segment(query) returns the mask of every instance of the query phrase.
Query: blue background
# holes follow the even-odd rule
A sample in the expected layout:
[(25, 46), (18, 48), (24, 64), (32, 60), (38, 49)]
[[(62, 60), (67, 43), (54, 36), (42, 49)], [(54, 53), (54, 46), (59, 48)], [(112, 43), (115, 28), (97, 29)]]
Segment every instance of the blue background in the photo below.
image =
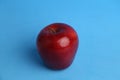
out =
[[(118, 0), (0, 0), (0, 80), (120, 80), (120, 1)], [(36, 49), (36, 38), (40, 30), (49, 24), (53, 23), (56, 22), (61, 22), (66, 23), (72, 26), (77, 32), (79, 36), (80, 42), (80, 43), (76, 57), (72, 65), (68, 68), (64, 70), (60, 71), (56, 71), (48, 69), (42, 65)]]

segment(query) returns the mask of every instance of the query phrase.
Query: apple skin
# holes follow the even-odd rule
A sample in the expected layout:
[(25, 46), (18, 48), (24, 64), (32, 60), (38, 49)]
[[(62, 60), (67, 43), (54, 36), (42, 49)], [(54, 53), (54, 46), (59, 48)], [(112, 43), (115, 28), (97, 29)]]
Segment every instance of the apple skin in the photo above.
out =
[(42, 29), (38, 35), (37, 39), (36, 43), (37, 41), (37, 48), (42, 59), (44, 63), (48, 68), (58, 70), (64, 69), (68, 67), (72, 64), (73, 61), (78, 47), (79, 41), (78, 36), (75, 30), (70, 26), (64, 23), (55, 23), (51, 24), (47, 26), (43, 29)]

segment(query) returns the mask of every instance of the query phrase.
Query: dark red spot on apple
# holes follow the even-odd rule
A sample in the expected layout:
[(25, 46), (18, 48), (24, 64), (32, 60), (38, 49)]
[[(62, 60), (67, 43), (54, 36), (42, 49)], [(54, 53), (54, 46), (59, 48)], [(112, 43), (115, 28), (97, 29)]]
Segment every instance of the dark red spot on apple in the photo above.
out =
[(78, 47), (78, 36), (75, 30), (70, 26), (66, 24), (62, 23), (53, 23), (55, 24), (51, 24), (47, 26), (42, 30), (41, 31), (38, 36), (37, 39), (37, 47), (40, 55), (43, 60), (43, 61), (45, 64), (47, 66), (52, 69), (64, 69), (68, 67), (72, 64), (74, 58)]

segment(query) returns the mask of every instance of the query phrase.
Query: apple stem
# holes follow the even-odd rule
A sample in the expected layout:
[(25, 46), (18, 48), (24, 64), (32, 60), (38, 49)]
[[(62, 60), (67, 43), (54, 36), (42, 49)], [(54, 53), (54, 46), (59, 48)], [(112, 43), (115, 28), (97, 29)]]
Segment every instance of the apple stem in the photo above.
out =
[(53, 28), (49, 28), (50, 32), (52, 33), (56, 33), (56, 30)]

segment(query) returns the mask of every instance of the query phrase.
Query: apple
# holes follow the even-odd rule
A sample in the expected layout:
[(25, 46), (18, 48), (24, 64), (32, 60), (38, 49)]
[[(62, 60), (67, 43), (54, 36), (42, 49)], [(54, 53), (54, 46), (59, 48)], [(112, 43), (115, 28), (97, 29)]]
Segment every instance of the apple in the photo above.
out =
[(42, 29), (38, 35), (36, 43), (37, 43), (37, 48), (42, 59), (44, 63), (47, 67), (52, 69), (59, 70), (64, 69), (70, 66), (72, 63), (74, 59), (78, 46), (79, 40), (78, 41), (78, 36), (75, 30), (70, 26), (64, 23), (54, 23), (52, 24), (51, 24), (47, 26), (43, 29)]

